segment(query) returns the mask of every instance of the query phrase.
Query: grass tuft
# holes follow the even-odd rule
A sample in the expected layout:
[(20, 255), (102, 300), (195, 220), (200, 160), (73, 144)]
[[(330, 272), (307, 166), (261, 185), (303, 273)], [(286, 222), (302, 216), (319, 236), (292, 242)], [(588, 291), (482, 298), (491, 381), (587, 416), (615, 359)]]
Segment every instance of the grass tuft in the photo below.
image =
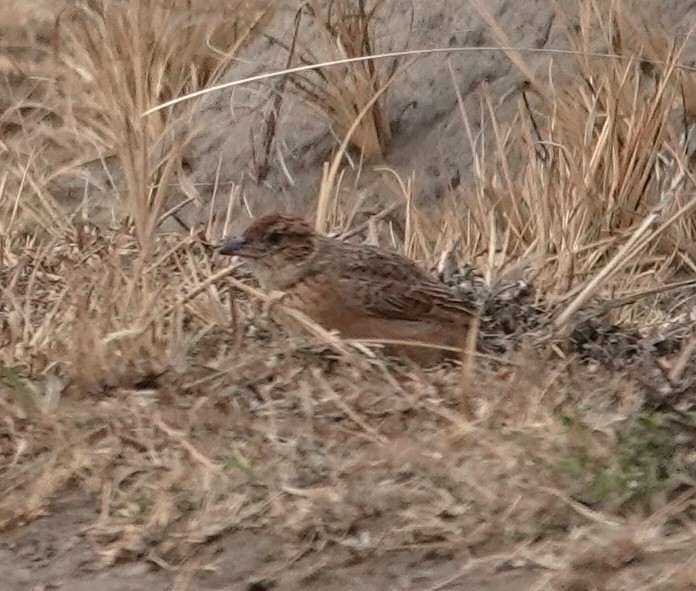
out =
[[(383, 90), (398, 69), (395, 61), (383, 69), (372, 60), (352, 62), (344, 66), (313, 72), (305, 76), (291, 78), (292, 85), (307, 104), (319, 110), (328, 120), (334, 132), (340, 140), (350, 134), (350, 145), (357, 149), (366, 162), (380, 162), (386, 154), (391, 134), (390, 121), (387, 108), (387, 97)], [(307, 4), (308, 15), (305, 19), (305, 28), (309, 30), (308, 36), (317, 40), (312, 44), (298, 43), (299, 60), (303, 63), (348, 59), (372, 55), (377, 51), (376, 45), (377, 30), (385, 24), (380, 22), (379, 13), (383, 0), (358, 0), (354, 2), (343, 0), (334, 0), (324, 3), (313, 0)], [(348, 134), (355, 122), (355, 128)]]

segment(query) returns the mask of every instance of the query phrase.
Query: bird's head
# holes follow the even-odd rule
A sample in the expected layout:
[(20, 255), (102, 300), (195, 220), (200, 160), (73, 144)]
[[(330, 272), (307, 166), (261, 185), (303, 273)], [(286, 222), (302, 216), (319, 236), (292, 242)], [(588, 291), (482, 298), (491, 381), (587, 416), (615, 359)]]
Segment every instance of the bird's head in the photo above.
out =
[(272, 213), (258, 219), (248, 226), (241, 237), (229, 240), (222, 245), (219, 252), (225, 255), (236, 255), (248, 260), (254, 273), (263, 287), (274, 289), (283, 289), (291, 285), (308, 273), (317, 245), (317, 235), (311, 226), (302, 218)]

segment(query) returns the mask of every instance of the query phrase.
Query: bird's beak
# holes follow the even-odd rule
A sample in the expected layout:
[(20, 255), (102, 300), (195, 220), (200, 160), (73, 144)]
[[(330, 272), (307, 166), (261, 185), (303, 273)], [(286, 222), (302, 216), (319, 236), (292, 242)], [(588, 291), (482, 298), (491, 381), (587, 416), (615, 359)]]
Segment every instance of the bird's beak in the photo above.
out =
[(242, 238), (236, 238), (230, 240), (226, 242), (220, 247), (219, 252), (224, 255), (234, 255), (243, 256), (246, 254), (245, 251), (246, 241)]

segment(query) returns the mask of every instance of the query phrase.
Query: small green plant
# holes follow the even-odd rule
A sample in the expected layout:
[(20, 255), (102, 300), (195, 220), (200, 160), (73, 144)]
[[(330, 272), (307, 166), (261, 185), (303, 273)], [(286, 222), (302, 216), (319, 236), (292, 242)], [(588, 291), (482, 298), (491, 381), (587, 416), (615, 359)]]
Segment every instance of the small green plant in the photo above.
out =
[(660, 425), (660, 417), (655, 415), (642, 415), (627, 423), (617, 433), (617, 440), (610, 444), (605, 438), (595, 436), (586, 425), (566, 418), (566, 425), (570, 442), (569, 455), (561, 458), (558, 464), (559, 471), (573, 490), (574, 497), (592, 506), (609, 506), (614, 510), (625, 508), (649, 510), (653, 494), (665, 490), (665, 482), (673, 471), (675, 460), (680, 451), (680, 446), (667, 428)]

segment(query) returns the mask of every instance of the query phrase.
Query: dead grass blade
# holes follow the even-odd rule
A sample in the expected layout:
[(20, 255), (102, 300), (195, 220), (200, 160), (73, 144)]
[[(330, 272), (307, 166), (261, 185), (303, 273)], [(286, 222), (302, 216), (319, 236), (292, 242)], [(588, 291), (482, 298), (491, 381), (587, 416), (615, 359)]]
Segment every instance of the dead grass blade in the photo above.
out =
[(347, 130), (344, 138), (339, 148), (331, 161), (330, 165), (324, 167), (324, 173), (320, 185), (317, 198), (317, 212), (315, 222), (315, 227), (319, 232), (324, 231), (328, 217), (328, 213), (332, 207), (331, 196), (337, 194), (336, 183), (338, 176), (338, 172), (351, 140), (353, 134), (359, 127), (363, 118), (368, 114), (373, 106), (388, 89), (394, 78), (392, 77), (383, 87), (378, 90), (364, 106), (350, 126)]
[[(383, 75), (379, 73), (373, 60), (347, 61), (343, 67), (316, 71), (316, 77), (294, 77), (289, 79), (307, 103), (320, 110), (324, 114), (339, 137), (346, 137), (350, 128), (350, 142), (362, 155), (367, 162), (383, 160), (391, 134), (389, 118), (386, 112), (386, 95), (382, 89), (396, 72), (396, 63), (392, 62)], [(312, 0), (309, 3), (312, 29), (316, 31), (320, 40), (320, 47), (314, 48), (306, 47), (300, 54), (300, 60), (306, 63), (318, 63), (317, 56), (334, 60), (348, 60), (373, 54), (373, 46), (381, 0), (360, 0), (356, 3), (344, 0), (332, 0), (326, 4)], [(372, 100), (378, 93), (379, 99)], [(354, 128), (354, 121), (360, 122)]]

